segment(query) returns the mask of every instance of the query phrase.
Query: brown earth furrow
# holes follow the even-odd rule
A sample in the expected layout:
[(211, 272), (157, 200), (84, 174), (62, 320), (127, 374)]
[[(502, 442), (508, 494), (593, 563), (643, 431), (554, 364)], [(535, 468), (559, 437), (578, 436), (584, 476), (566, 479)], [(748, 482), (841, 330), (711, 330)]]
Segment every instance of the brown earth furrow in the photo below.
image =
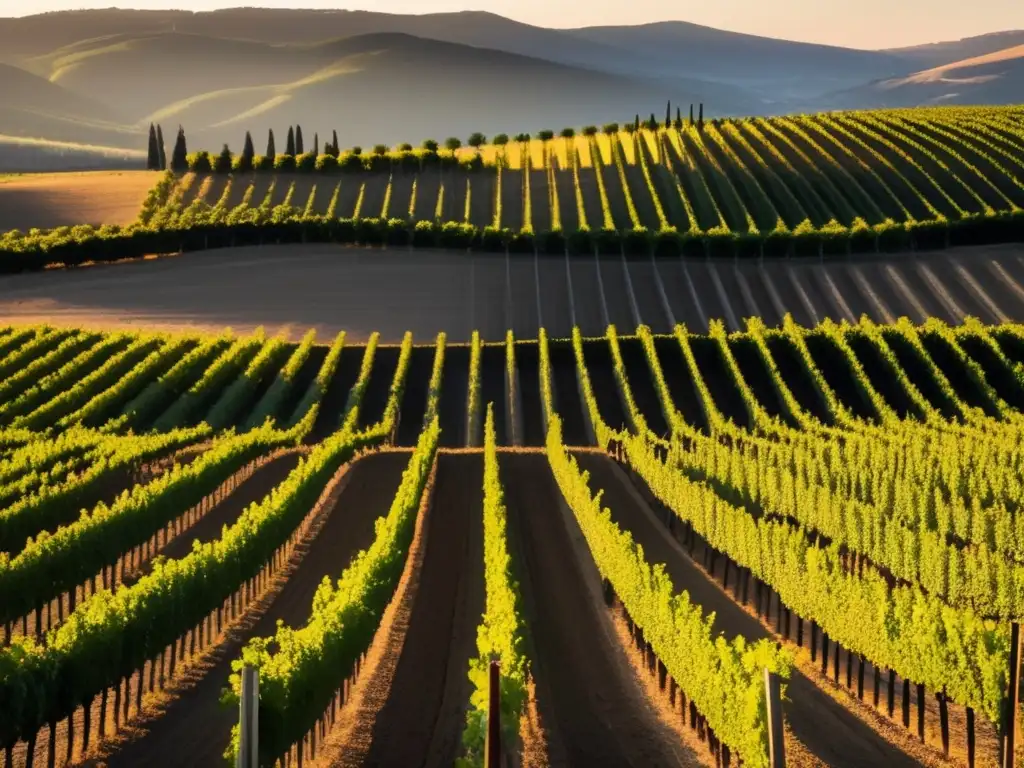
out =
[(483, 458), (478, 454), (447, 454), (440, 456), (432, 506), (427, 524), (426, 549), (418, 579), (417, 592), (395, 669), (379, 710), (367, 714), (368, 726), (354, 729), (353, 736), (364, 730), (362, 744), (342, 745), (332, 764), (346, 766), (451, 766), (460, 753), (461, 737), (472, 686), (468, 677), (469, 660), (475, 653), (476, 628), (484, 609), (482, 508)]
[(599, 594), (593, 563), (572, 554), (587, 555), (572, 539), (581, 535), (570, 518), (563, 518), (560, 494), (543, 453), (505, 453), (500, 460), (509, 511), (510, 544), (519, 577), (533, 657), (532, 664), (540, 713), (548, 730), (551, 766), (673, 766), (688, 763), (687, 751), (659, 721), (652, 704), (638, 684)]

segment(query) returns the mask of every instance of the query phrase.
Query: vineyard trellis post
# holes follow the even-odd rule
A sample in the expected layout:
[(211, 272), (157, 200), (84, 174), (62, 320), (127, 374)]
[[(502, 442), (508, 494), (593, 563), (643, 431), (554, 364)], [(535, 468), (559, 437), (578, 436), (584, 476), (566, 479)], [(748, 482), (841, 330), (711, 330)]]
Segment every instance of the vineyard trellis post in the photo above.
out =
[(240, 714), (240, 741), (236, 761), (236, 768), (258, 768), (258, 726), (259, 692), (259, 672), (257, 668), (247, 664), (243, 669), (241, 681)]
[(489, 695), (485, 752), (485, 768), (499, 768), (500, 762), (500, 665), (498, 660), (491, 660), (489, 668)]
[(785, 759), (783, 716), (781, 704), (780, 682), (778, 675), (765, 668), (764, 672), (765, 692), (768, 718), (769, 764), (772, 768), (785, 768)]
[(1005, 705), (1003, 747), (1003, 765), (1007, 768), (1014, 768), (1014, 758), (1016, 737), (1018, 728), (1018, 704), (1020, 688), (1020, 624), (1012, 621), (1011, 629), (1010, 666), (1008, 680), (1008, 693)]

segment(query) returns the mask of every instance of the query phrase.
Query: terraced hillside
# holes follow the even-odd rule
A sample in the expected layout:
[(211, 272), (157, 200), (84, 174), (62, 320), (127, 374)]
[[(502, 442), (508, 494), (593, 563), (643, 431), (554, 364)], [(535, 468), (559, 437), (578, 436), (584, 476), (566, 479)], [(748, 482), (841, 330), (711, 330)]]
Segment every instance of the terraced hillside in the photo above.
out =
[[(747, 706), (763, 697), (765, 667), (784, 682), (785, 751), (793, 764), (995, 764), (1006, 742), (1013, 624), (1024, 614), (1017, 509), (1023, 408), (1024, 326), (871, 321), (857, 323), (766, 326), (759, 320), (732, 334), (716, 321), (707, 332), (639, 333), (560, 339), (448, 342), (444, 334), (421, 345), (408, 333), (400, 345), (348, 344), (344, 333), (323, 347), (311, 331), (296, 343), (277, 337), (11, 326), (0, 329), (0, 684), (0, 740), (10, 764), (213, 765), (237, 746), (236, 712), (217, 703), (226, 684), (238, 695), (241, 658), (261, 669), (259, 749), (264, 763), (299, 755), (337, 765), (481, 758), (486, 719), (500, 716), (504, 749), (537, 766), (615, 757), (647, 764), (709, 763), (736, 754), (748, 765), (767, 765), (767, 709)], [(487, 708), (487, 663), (501, 659), (502, 711)]]

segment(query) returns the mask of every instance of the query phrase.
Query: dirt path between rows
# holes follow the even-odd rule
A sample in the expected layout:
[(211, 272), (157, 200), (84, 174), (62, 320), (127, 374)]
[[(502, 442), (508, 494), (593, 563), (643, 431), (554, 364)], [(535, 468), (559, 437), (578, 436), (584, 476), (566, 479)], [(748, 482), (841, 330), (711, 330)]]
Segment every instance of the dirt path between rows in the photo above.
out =
[(469, 660), (475, 653), (476, 629), (484, 609), (482, 506), (483, 454), (448, 454), (440, 456), (432, 506), (427, 524), (426, 547), (416, 595), (390, 686), (372, 697), (383, 704), (376, 712), (366, 708), (350, 735), (325, 764), (354, 768), (358, 766), (451, 767), (460, 753), (461, 737), (472, 686), (468, 677)]
[(218, 766), (229, 743), (232, 726), (237, 720), (237, 711), (220, 706), (219, 698), (230, 674), (232, 661), (238, 656), (243, 645), (252, 637), (273, 634), (278, 619), (292, 626), (302, 626), (308, 617), (314, 593), (324, 577), (337, 578), (354, 555), (373, 541), (375, 519), (387, 512), (408, 459), (408, 453), (385, 452), (370, 455), (354, 463), (326, 523), (309, 546), (297, 568), (258, 618), (241, 626), (213, 653), (203, 669), (187, 684), (183, 685), (157, 718), (138, 727), (132, 739), (108, 758), (91, 761), (86, 765), (126, 766)]
[(562, 498), (543, 454), (501, 454), (501, 470), (509, 511), (510, 544), (521, 585), (531, 648), (540, 714), (548, 730), (550, 766), (674, 766), (693, 763), (693, 757), (660, 721), (652, 704), (639, 685), (597, 591), (587, 584), (587, 564), (572, 555), (576, 547), (561, 510)]
[[(714, 630), (724, 632), (727, 639), (740, 634), (752, 641), (764, 638), (774, 640), (774, 636), (752, 616), (731, 600), (690, 559), (648, 507), (625, 473), (607, 457), (591, 453), (577, 453), (576, 457), (582, 469), (590, 472), (592, 490), (603, 489), (603, 504), (612, 511), (612, 519), (624, 529), (629, 530), (643, 549), (648, 563), (665, 563), (667, 572), (677, 589), (686, 589), (695, 603), (715, 613)], [(832, 766), (914, 766), (920, 764), (855, 716), (795, 668), (787, 690), (787, 700), (784, 704), (787, 727), (787, 756), (792, 764), (814, 764)]]

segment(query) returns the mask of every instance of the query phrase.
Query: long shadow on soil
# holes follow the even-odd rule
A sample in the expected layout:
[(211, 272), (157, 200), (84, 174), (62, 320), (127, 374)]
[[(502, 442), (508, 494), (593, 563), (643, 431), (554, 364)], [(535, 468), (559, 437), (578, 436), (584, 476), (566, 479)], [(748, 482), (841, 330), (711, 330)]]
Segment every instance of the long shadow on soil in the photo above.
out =
[(400, 407), (400, 419), (396, 439), (398, 446), (415, 446), (423, 426), (431, 375), (436, 351), (435, 346), (413, 348), (406, 376), (405, 386)]
[(459, 755), (466, 708), (473, 688), (468, 678), (469, 661), (476, 653), (476, 630), (485, 606), (483, 562), (483, 454), (441, 454), (427, 530), (426, 547), (415, 602), (387, 700), (374, 720), (371, 745), (364, 764), (375, 766), (452, 766)]
[(588, 434), (578, 383), (575, 353), (569, 341), (549, 342), (549, 360), (553, 381), (555, 408), (562, 421), (563, 439), (567, 445), (590, 445), (592, 441)]
[(605, 339), (583, 342), (584, 360), (601, 417), (610, 428), (618, 430), (628, 429), (629, 425), (614, 372), (611, 351)]
[(772, 382), (772, 375), (755, 341), (749, 337), (733, 337), (727, 342), (743, 379), (761, 406), (771, 416), (777, 416), (790, 426), (795, 427), (796, 423)]
[(707, 337), (694, 336), (689, 340), (694, 359), (711, 394), (718, 408), (726, 418), (741, 426), (750, 425), (751, 416), (736, 386), (735, 380), (725, 361), (717, 340)]
[(339, 426), (343, 417), (349, 393), (358, 377), (365, 349), (363, 346), (343, 347), (334, 375), (329, 382), (320, 402), (320, 407), (317, 420), (308, 442), (319, 442), (336, 430)]
[(620, 350), (626, 372), (626, 377), (635, 402), (645, 419), (650, 430), (660, 437), (668, 436), (669, 430), (642, 343), (638, 338), (619, 339)]
[(806, 411), (823, 423), (830, 425), (834, 423), (834, 418), (829, 410), (823, 395), (817, 386), (793, 342), (781, 332), (771, 332), (764, 335), (766, 344), (784, 382), (791, 392), (799, 405)]
[(311, 385), (321, 368), (329, 350), (327, 346), (319, 345), (312, 348), (307, 358), (296, 375), (288, 394), (284, 399), (275, 415), (279, 424), (288, 424), (294, 419), (301, 418), (302, 414), (297, 415), (294, 413), (300, 401)]
[(395, 375), (400, 354), (400, 346), (378, 346), (376, 351), (369, 381), (359, 409), (358, 425), (361, 430), (375, 425), (383, 418), (393, 380)]
[(466, 443), (467, 400), (470, 353), (470, 348), (466, 345), (446, 347), (443, 367), (440, 399), (438, 407), (441, 427), (440, 443), (441, 447), (464, 447)]
[(655, 349), (673, 405), (687, 423), (699, 430), (707, 432), (707, 419), (701, 404), (689, 365), (678, 340), (674, 335), (654, 338)]
[(522, 408), (523, 444), (527, 446), (543, 446), (545, 441), (540, 385), (539, 346), (536, 342), (516, 344), (515, 352), (519, 378), (519, 400)]
[(494, 426), (498, 445), (507, 445), (511, 443), (510, 436), (506, 421), (506, 349), (503, 345), (485, 345), (481, 351), (481, 383), (482, 413), (486, 413), (487, 403), (493, 403)]
[(262, 377), (244, 405), (240, 408), (236, 417), (233, 422), (233, 426), (237, 429), (242, 428), (250, 417), (257, 406), (273, 384), (281, 370), (295, 351), (297, 344), (287, 344), (285, 350), (281, 353), (277, 363), (264, 371)]

